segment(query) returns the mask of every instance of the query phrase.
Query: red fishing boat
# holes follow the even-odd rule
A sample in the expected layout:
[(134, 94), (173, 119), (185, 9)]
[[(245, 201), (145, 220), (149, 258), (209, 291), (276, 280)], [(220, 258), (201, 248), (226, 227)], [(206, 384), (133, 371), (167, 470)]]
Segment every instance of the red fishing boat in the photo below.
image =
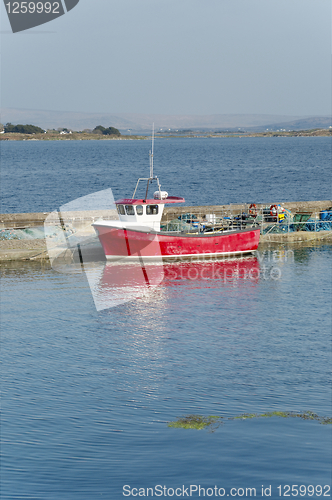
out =
[[(184, 221), (180, 219), (177, 224), (161, 225), (161, 221), (165, 205), (185, 202), (184, 198), (169, 195), (161, 189), (158, 177), (153, 175), (153, 140), (150, 155), (150, 177), (138, 179), (132, 198), (119, 199), (115, 202), (117, 209), (119, 220), (98, 220), (93, 225), (108, 260), (115, 260), (123, 258), (137, 259), (141, 258), (148, 259), (165, 258), (165, 259), (220, 256), (242, 254), (249, 253), (257, 249), (260, 235), (260, 227), (241, 228), (225, 227), (216, 221), (216, 217), (211, 217), (208, 221), (203, 219)], [(141, 180), (147, 182), (144, 198), (136, 198), (135, 194)], [(152, 198), (148, 198), (149, 187), (152, 182), (156, 182), (158, 188)]]

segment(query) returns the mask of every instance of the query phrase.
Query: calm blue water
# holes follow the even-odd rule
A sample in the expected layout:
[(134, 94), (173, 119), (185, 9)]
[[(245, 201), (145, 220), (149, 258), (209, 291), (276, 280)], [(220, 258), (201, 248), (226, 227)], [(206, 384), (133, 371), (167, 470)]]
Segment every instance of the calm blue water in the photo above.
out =
[[(330, 375), (331, 367), (331, 245), (284, 248), (275, 260), (269, 250), (239, 264), (245, 272), (236, 273), (236, 260), (217, 264), (203, 263), (165, 265), (163, 281), (146, 296), (97, 312), (85, 274), (59, 274), (47, 264), (27, 262), (2, 264), (2, 339), (1, 500), (94, 500), (98, 498), (121, 500), (130, 488), (143, 488), (141, 495), (157, 485), (165, 487), (169, 498), (187, 498), (186, 487), (215, 488), (225, 488), (225, 498), (233, 488), (243, 488), (233, 498), (242, 498), (246, 488), (256, 488), (257, 498), (271, 486), (271, 499), (280, 498), (278, 486), (297, 485), (317, 487), (314, 495), (301, 498), (324, 498), (319, 486), (331, 485), (331, 426), (295, 418), (264, 418), (248, 420), (227, 420), (240, 414), (273, 411), (312, 411), (323, 417), (332, 415)], [(174, 195), (184, 195), (188, 205), (248, 201), (265, 202), (330, 199), (331, 138), (254, 139), (157, 140), (155, 146), (155, 167), (164, 188)], [(1, 142), (3, 212), (50, 211), (78, 197), (111, 187), (116, 198), (132, 194), (138, 175), (147, 175), (149, 141), (58, 142)], [(212, 432), (169, 428), (166, 423), (188, 414), (224, 416), (224, 424)], [(102, 274), (95, 288), (109, 290), (108, 268), (101, 264)], [(176, 495), (176, 488), (184, 488), (184, 492)], [(332, 493), (325, 487), (326, 499)]]
[(331, 439), (332, 426), (293, 418), (228, 420), (214, 432), (167, 428), (167, 422), (187, 414), (219, 415), (227, 419), (241, 414), (271, 411), (311, 411), (323, 416), (331, 416), (331, 246), (301, 247), (273, 264), (269, 252), (242, 264), (256, 269), (278, 267), (280, 279), (272, 279), (270, 274), (254, 273), (250, 279), (242, 274), (213, 275), (208, 269), (209, 264), (195, 263), (196, 273), (189, 269), (191, 264), (166, 265), (164, 280), (150, 295), (104, 311), (97, 312), (84, 274), (60, 275), (47, 265), (24, 263), (3, 265), (2, 328), (2, 499), (60, 500), (122, 499), (124, 485), (134, 488), (153, 488), (158, 485), (172, 489), (193, 486), (225, 488), (226, 494), (233, 488), (256, 488), (258, 498), (262, 489), (271, 486), (271, 498), (278, 498), (278, 485), (330, 485), (332, 460)]
[[(331, 137), (299, 137), (293, 138), (164, 139), (155, 139), (155, 172), (159, 177), (163, 188), (173, 195), (185, 196), (187, 205), (200, 205), (254, 202), (271, 204), (280, 202), (331, 199)], [(52, 211), (61, 205), (79, 197), (108, 188), (112, 188), (115, 199), (132, 195), (138, 177), (146, 177), (149, 173), (149, 160), (148, 155), (151, 145), (149, 140), (127, 141), (37, 141), (1, 142), (2, 204), (1, 213), (40, 212)]]

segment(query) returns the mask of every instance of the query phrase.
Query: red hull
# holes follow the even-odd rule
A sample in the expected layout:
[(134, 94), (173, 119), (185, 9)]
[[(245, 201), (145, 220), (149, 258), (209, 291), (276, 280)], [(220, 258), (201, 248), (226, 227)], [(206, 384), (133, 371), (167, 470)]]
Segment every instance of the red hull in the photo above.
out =
[(137, 231), (130, 229), (121, 229), (103, 226), (95, 222), (94, 226), (98, 233), (99, 239), (107, 259), (112, 259), (129, 256), (135, 258), (141, 257), (156, 258), (161, 257), (175, 258), (180, 256), (187, 257), (236, 254), (247, 253), (256, 250), (258, 246), (260, 234), (260, 229), (250, 229), (213, 234), (173, 234)]

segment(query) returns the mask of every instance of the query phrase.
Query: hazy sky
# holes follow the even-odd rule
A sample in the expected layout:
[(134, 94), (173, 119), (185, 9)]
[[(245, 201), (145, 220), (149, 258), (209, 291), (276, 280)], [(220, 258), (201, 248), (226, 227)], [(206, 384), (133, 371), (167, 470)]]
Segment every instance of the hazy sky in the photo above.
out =
[(67, 14), (53, 21), (22, 33), (12, 34), (3, 2), (0, 6), (1, 16), (1, 106), (5, 107), (82, 112), (192, 114), (239, 114), (329, 115), (331, 111), (331, 0), (80, 0), (79, 4)]

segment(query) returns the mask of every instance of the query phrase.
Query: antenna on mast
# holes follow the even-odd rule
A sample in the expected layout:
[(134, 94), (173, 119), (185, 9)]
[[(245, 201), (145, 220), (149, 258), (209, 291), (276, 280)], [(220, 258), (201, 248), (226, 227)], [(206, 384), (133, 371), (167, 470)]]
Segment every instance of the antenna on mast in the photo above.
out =
[(157, 176), (153, 177), (153, 166), (154, 146), (154, 124), (153, 122), (152, 135), (152, 148), (150, 152), (149, 151), (150, 169), (150, 176), (149, 178), (139, 179), (136, 185), (136, 187), (134, 191), (133, 198), (134, 198), (138, 185), (140, 180), (146, 180), (147, 182), (145, 197), (143, 200), (144, 204), (146, 202), (148, 193), (149, 185), (153, 180), (157, 180), (159, 195), (159, 199), (162, 200), (161, 186), (160, 185), (159, 180)]
[(153, 122), (152, 135), (152, 148), (150, 152), (150, 178), (153, 179), (153, 164), (154, 146), (154, 124)]

